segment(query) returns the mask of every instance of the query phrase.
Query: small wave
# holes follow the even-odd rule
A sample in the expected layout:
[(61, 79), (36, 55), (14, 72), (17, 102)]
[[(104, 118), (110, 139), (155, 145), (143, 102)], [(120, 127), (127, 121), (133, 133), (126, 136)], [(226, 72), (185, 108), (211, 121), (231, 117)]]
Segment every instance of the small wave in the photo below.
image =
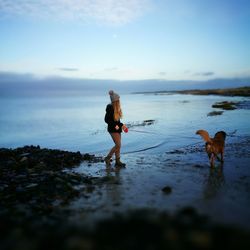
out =
[[(150, 119), (147, 120), (139, 121), (130, 122), (126, 123), (126, 125), (129, 129), (130, 128), (145, 126), (149, 126), (155, 124), (156, 120)], [(106, 132), (106, 129), (98, 129), (94, 131), (89, 134), (92, 135), (102, 134)], [(139, 132), (143, 133), (144, 132), (139, 131)], [(137, 130), (136, 132), (138, 132)]]
[(244, 100), (246, 101), (242, 101), (236, 104), (236, 107), (239, 109), (245, 109), (249, 110), (250, 108), (250, 100)]
[(90, 135), (94, 135), (101, 134), (105, 133), (107, 130), (108, 129), (98, 129), (90, 133)]
[(152, 125), (156, 123), (156, 120), (152, 119), (147, 119), (149, 120), (138, 121), (130, 122), (126, 124), (128, 128), (143, 126), (147, 126)]
[(162, 142), (153, 146), (148, 147), (136, 150), (124, 152), (123, 154), (128, 154), (142, 152), (157, 148), (165, 144), (167, 142), (165, 141), (163, 142)]

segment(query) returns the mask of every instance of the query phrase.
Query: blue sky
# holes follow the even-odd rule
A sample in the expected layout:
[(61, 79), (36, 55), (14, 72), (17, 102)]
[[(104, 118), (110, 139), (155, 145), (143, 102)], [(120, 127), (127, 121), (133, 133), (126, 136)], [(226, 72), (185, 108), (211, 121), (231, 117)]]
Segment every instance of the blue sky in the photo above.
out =
[(107, 0), (39, 0), (35, 1), (25, 0), (0, 0), (0, 72), (30, 73), (39, 78), (50, 76), (60, 76), (74, 78), (109, 79), (124, 80), (162, 79), (171, 80), (206, 80), (216, 78), (250, 77), (250, 1), (246, 0)]

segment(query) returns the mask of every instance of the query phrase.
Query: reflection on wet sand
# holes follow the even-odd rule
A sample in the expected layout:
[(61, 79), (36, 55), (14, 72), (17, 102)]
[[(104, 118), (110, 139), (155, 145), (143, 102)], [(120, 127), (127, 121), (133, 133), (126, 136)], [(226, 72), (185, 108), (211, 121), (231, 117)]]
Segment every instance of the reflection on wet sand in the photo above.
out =
[(110, 186), (109, 184), (106, 184), (106, 188), (105, 186), (107, 198), (112, 205), (115, 206), (119, 206), (121, 203), (122, 198), (121, 195), (121, 184), (120, 170), (124, 168), (116, 167), (112, 168), (111, 166), (106, 166), (106, 177), (108, 178), (112, 178), (114, 181), (114, 185)]
[(204, 196), (205, 199), (211, 199), (215, 197), (221, 188), (225, 184), (225, 180), (223, 170), (223, 165), (221, 165), (218, 167), (210, 168), (209, 171), (209, 175), (207, 180), (205, 181)]

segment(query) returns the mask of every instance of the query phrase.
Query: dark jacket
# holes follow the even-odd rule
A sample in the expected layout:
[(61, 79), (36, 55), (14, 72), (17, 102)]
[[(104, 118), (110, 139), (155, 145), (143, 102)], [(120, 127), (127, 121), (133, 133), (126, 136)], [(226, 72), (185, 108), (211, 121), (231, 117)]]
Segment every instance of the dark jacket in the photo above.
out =
[[(108, 104), (106, 108), (105, 121), (108, 125), (107, 129), (109, 133), (113, 133), (116, 132), (121, 133), (122, 131), (123, 122), (122, 124), (120, 121), (121, 120), (115, 121), (114, 118), (114, 110), (112, 104)], [(117, 131), (115, 128), (117, 124), (119, 127), (119, 128)]]

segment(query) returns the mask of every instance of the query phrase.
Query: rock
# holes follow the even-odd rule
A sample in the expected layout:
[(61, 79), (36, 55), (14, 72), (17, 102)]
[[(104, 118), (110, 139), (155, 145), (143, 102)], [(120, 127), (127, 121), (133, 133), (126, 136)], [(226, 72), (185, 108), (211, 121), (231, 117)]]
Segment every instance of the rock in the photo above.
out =
[(54, 180), (55, 182), (64, 183), (64, 180), (62, 178), (58, 177), (57, 176)]
[(171, 151), (165, 153), (167, 154), (184, 154), (186, 153), (182, 150), (175, 149), (177, 150), (173, 150)]
[(30, 155), (30, 153), (23, 153), (18, 156), (22, 157), (26, 157)]
[(222, 115), (223, 111), (213, 111), (211, 112), (210, 112), (206, 115), (209, 116), (213, 116)]
[(32, 183), (24, 187), (27, 188), (33, 188), (39, 185), (36, 183)]
[(168, 186), (164, 186), (166, 187), (162, 188), (162, 191), (166, 194), (170, 194), (172, 192), (172, 188)]
[(19, 180), (22, 179), (26, 179), (27, 177), (27, 175), (21, 174), (14, 177)]
[(212, 244), (212, 240), (211, 235), (209, 232), (195, 231), (193, 229), (188, 236), (189, 241), (198, 249), (211, 249)]
[(91, 155), (87, 153), (83, 155), (83, 160), (87, 161), (91, 161), (93, 159), (93, 155)]
[(86, 190), (87, 193), (92, 193), (95, 189), (96, 188), (92, 185), (87, 185)]
[(25, 191), (25, 189), (21, 187), (17, 187), (16, 190), (17, 193), (20, 193)]
[(234, 110), (238, 108), (234, 105), (238, 104), (235, 102), (221, 101), (223, 102), (217, 102), (211, 106), (214, 108), (219, 108), (225, 110)]
[[(90, 162), (100, 161), (100, 158), (88, 154), (83, 157), (80, 152), (71, 152), (59, 150), (54, 150), (32, 146), (26, 146), (15, 149), (8, 149), (0, 148), (0, 172), (1, 176), (0, 183), (0, 220), (2, 224), (2, 219), (9, 218), (15, 222), (20, 223), (28, 221), (32, 224), (41, 222), (45, 218), (52, 223), (55, 222), (48, 217), (53, 213), (55, 220), (60, 217), (57, 212), (66, 214), (66, 210), (61, 212), (62, 205), (68, 204), (80, 195), (80, 191), (84, 191), (86, 197), (90, 198), (96, 187), (94, 184), (108, 183), (113, 184), (117, 182), (111, 178), (105, 178), (102, 180), (99, 176), (94, 178), (83, 174), (73, 173), (65, 168), (73, 168), (83, 161), (84, 158)], [(58, 201), (57, 208), (53, 205), (55, 201)], [(21, 208), (24, 204), (25, 211)], [(21, 247), (17, 249), (27, 249)], [(100, 182), (96, 180), (101, 179)]]
[(20, 162), (22, 163), (27, 161), (28, 159), (29, 158), (25, 156), (21, 158)]

